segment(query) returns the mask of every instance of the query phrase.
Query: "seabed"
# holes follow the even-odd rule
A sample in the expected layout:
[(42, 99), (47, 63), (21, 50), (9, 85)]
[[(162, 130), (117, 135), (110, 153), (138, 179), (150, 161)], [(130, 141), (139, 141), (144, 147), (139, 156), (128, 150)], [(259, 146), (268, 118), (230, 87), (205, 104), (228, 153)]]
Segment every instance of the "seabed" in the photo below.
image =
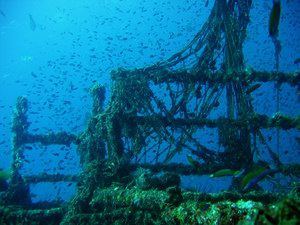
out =
[(262, 191), (254, 191), (244, 194), (240, 194), (236, 192), (223, 192), (215, 194), (211, 194), (187, 191), (183, 191), (177, 186), (167, 187), (163, 190), (154, 190), (156, 189), (142, 190), (137, 185), (127, 189), (120, 184), (116, 183), (108, 188), (97, 188), (91, 196), (83, 191), (82, 194), (78, 195), (68, 204), (43, 203), (26, 205), (11, 205), (0, 206), (0, 224), (20, 224), (41, 225), (46, 223), (51, 225), (60, 224), (160, 224), (176, 224), (180, 225), (189, 224), (260, 224), (273, 225), (278, 224), (295, 225), (300, 223), (300, 205), (299, 201), (300, 193), (300, 187), (299, 182), (289, 195), (285, 196), (279, 194)]

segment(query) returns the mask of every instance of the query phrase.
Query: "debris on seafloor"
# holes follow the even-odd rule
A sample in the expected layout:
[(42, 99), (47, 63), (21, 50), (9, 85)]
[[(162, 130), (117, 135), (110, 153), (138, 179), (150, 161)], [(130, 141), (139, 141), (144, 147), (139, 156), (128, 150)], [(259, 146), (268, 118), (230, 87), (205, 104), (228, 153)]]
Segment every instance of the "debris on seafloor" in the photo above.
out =
[(38, 221), (43, 221), (47, 218), (48, 224), (101, 224), (122, 224), (176, 224), (180, 225), (191, 224), (230, 224), (234, 225), (251, 224), (265, 224), (269, 225), (282, 224), (296, 225), (300, 223), (300, 202), (288, 197), (273, 203), (275, 196), (265, 192), (254, 192), (243, 196), (237, 193), (224, 192), (213, 194), (181, 191), (178, 186), (169, 187), (165, 190), (158, 190), (154, 189), (142, 190), (135, 186), (131, 188), (126, 188), (119, 185), (112, 186), (114, 187), (96, 189), (90, 197), (78, 196), (73, 201), (76, 205), (76, 209), (61, 207), (53, 207), (50, 209), (35, 209), (8, 207), (0, 206), (1, 224), (9, 224), (10, 218), (15, 218), (15, 222), (21, 224), (30, 224), (21, 222), (26, 220), (31, 222), (31, 224), (42, 224)]

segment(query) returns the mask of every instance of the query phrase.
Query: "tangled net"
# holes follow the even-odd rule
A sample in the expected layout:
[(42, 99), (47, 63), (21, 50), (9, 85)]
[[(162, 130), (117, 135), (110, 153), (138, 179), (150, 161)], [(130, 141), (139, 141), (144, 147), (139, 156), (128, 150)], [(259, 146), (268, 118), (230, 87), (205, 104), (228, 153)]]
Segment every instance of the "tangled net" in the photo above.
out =
[[(111, 99), (107, 108), (103, 112), (103, 105), (105, 90), (100, 86), (93, 87), (92, 92), (94, 99), (94, 115), (89, 124), (87, 131), (81, 135), (79, 149), (83, 162), (88, 162), (95, 159), (104, 159), (107, 151), (109, 161), (116, 165), (125, 164), (129, 162), (153, 164), (170, 162), (175, 155), (182, 152), (194, 155), (203, 166), (197, 172), (207, 173), (222, 168), (230, 168), (235, 169), (248, 168), (253, 165), (253, 157), (257, 148), (257, 140), (266, 145), (273, 160), (279, 162), (278, 156), (272, 151), (261, 133), (260, 129), (274, 127), (286, 129), (299, 127), (299, 120), (280, 115), (271, 118), (254, 112), (252, 103), (251, 92), (260, 85), (252, 83), (259, 81), (276, 81), (280, 83), (287, 82), (293, 85), (299, 85), (299, 75), (291, 75), (277, 72), (269, 73), (246, 69), (242, 48), (246, 35), (246, 29), (249, 22), (249, 14), (252, 1), (228, 1), (223, 0), (215, 2), (210, 15), (207, 21), (193, 39), (186, 47), (166, 60), (146, 68), (130, 70), (119, 69), (112, 72), (112, 90)], [(222, 148), (221, 152), (205, 147), (197, 136), (201, 130), (206, 129), (217, 128), (219, 144)], [(212, 112), (220, 107), (220, 101), (226, 101), (226, 107), (223, 111), (224, 116), (213, 119)]]

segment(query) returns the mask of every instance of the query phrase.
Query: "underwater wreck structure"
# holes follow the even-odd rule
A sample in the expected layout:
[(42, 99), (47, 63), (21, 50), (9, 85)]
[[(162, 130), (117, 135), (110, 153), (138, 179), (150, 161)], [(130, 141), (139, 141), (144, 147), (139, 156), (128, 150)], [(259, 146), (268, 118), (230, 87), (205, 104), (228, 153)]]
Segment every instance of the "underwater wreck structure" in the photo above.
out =
[[(277, 70), (273, 72), (257, 71), (250, 69), (244, 64), (243, 49), (252, 1), (222, 0), (215, 2), (208, 19), (199, 31), (186, 47), (166, 60), (145, 68), (128, 70), (120, 68), (111, 72), (112, 87), (110, 101), (104, 110), (105, 88), (98, 84), (90, 89), (93, 100), (93, 114), (86, 129), (79, 135), (69, 134), (65, 132), (37, 135), (28, 133), (29, 122), (27, 120), (28, 103), (26, 98), (18, 97), (13, 123), (13, 174), (7, 191), (1, 195), (0, 222), (6, 224), (13, 222), (23, 224), (42, 224), (46, 218), (49, 224), (217, 224), (278, 224), (282, 222), (300, 223), (300, 183), (294, 182), (290, 192), (285, 194), (260, 191), (246, 192), (240, 184), (241, 178), (234, 178), (229, 191), (215, 194), (187, 191), (180, 189), (180, 175), (199, 175), (210, 174), (225, 168), (250, 171), (257, 166), (256, 152), (259, 144), (265, 146), (270, 157), (276, 165), (279, 173), (287, 176), (300, 177), (300, 165), (282, 163), (276, 149), (271, 149), (262, 133), (261, 129), (277, 129), (278, 137), (281, 130), (300, 129), (300, 116), (290, 117), (276, 111), (273, 116), (260, 115), (254, 111), (252, 91), (259, 87), (258, 82), (274, 82), (278, 90), (283, 82), (300, 89), (300, 72), (284, 73), (278, 71), (280, 49), (278, 39), (274, 39)], [(58, 144), (67, 145), (76, 144), (84, 172), (77, 176), (40, 174), (35, 176), (21, 176), (19, 172), (22, 165), (25, 144), (38, 142), (44, 145)], [(41, 207), (30, 204), (29, 184), (35, 182), (77, 181), (77, 192), (69, 203), (54, 203)], [(204, 146), (194, 135), (202, 129), (216, 129), (222, 152)], [(219, 101), (226, 101), (225, 116), (211, 117), (212, 111), (220, 106)], [(171, 160), (178, 154), (189, 160), (190, 164), (175, 163)]]

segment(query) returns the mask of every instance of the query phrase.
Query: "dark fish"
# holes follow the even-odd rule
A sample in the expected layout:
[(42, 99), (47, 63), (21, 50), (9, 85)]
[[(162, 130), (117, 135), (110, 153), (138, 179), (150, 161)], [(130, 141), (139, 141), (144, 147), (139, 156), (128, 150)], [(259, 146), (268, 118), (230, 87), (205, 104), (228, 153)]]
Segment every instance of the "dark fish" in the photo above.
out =
[(280, 0), (274, 0), (273, 3), (273, 7), (270, 15), (269, 24), (269, 33), (271, 37), (275, 37), (278, 33), (278, 29), (280, 17), (281, 5)]
[(71, 101), (65, 100), (63, 104), (67, 105), (71, 105)]
[(8, 184), (6, 180), (0, 180), (0, 192), (5, 191), (8, 189)]
[(205, 7), (207, 7), (209, 3), (209, 0), (207, 0), (205, 4)]
[(249, 89), (245, 92), (248, 94), (249, 94), (260, 87), (262, 85), (258, 83), (254, 84), (253, 86), (249, 87)]
[(294, 64), (299, 64), (300, 62), (300, 58), (297, 58), (294, 62)]
[(0, 14), (4, 17), (6, 17), (5, 13), (1, 10), (0, 9)]
[(29, 19), (30, 29), (33, 31), (35, 31), (36, 27), (36, 24), (31, 14), (29, 14)]
[(30, 163), (30, 160), (24, 159), (23, 160), (24, 162), (29, 163)]

